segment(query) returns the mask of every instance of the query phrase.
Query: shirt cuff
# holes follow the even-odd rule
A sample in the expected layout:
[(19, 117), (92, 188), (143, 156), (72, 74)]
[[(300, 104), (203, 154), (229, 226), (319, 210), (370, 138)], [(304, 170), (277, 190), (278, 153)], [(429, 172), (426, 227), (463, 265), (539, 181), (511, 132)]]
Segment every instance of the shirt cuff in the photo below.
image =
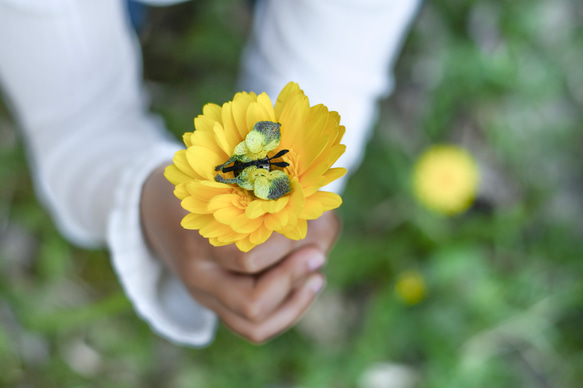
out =
[(178, 344), (199, 347), (207, 346), (214, 338), (217, 317), (212, 311), (197, 303), (191, 296), (181, 281), (150, 251), (142, 234), (139, 206), (143, 184), (151, 172), (161, 164), (171, 159), (180, 146), (172, 144), (164, 144), (155, 148), (136, 159), (124, 174), (116, 196), (116, 202), (108, 221), (107, 241), (111, 252), (112, 264), (128, 297), (140, 317), (146, 321), (155, 332), (169, 340)]

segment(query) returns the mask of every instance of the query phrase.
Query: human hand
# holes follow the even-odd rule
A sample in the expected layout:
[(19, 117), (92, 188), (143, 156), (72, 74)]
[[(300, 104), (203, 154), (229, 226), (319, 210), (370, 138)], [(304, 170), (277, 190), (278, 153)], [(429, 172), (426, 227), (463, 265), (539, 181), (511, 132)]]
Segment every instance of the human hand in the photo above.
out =
[(152, 173), (144, 184), (140, 207), (144, 234), (152, 249), (184, 283), (192, 295), (198, 302), (214, 311), (225, 324), (236, 333), (255, 343), (263, 342), (287, 329), (302, 316), (324, 284), (324, 277), (318, 270), (326, 262), (326, 256), (340, 231), (340, 223), (334, 212), (326, 212), (319, 219), (308, 222), (307, 238), (300, 241), (294, 241), (275, 233), (264, 243), (245, 253), (238, 250), (234, 244), (221, 247), (214, 247), (196, 231), (182, 229), (179, 221), (188, 213), (180, 207), (180, 202), (173, 194), (173, 186), (163, 175), (163, 166)]

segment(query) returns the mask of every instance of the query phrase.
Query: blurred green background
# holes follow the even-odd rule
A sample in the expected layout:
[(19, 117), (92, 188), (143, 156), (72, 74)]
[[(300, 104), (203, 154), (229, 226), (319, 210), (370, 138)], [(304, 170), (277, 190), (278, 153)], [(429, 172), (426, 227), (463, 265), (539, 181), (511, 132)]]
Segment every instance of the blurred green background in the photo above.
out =
[[(452, 0), (425, 4), (413, 26), (396, 69), (396, 91), (382, 105), (381, 117), (361, 168), (350, 179), (340, 212), (345, 228), (325, 270), (329, 285), (299, 326), (262, 347), (249, 344), (220, 327), (214, 344), (203, 351), (176, 346), (155, 335), (136, 315), (118, 283), (104, 251), (86, 251), (72, 246), (60, 236), (34, 196), (23, 149), (6, 108), (0, 108), (0, 387), (285, 387), (384, 388), (412, 386), (382, 384), (387, 375), (415, 381), (418, 387), (580, 387), (583, 381), (583, 80), (583, 3), (577, 0), (536, 0), (472, 1)], [(174, 134), (192, 130), (192, 119), (207, 101), (219, 103), (232, 99), (241, 49), (250, 23), (246, 1), (201, 0), (170, 8), (150, 10), (150, 22), (141, 31), (147, 83), (153, 98), (153, 109), (161, 114)], [(459, 143), (476, 157), (482, 177), (478, 200), (466, 213), (453, 217), (435, 216), (417, 203), (411, 193), (411, 170), (419, 154), (433, 143)], [(406, 304), (395, 291), (395, 284), (404, 271), (415, 271), (425, 282), (425, 297), (415, 305)]]

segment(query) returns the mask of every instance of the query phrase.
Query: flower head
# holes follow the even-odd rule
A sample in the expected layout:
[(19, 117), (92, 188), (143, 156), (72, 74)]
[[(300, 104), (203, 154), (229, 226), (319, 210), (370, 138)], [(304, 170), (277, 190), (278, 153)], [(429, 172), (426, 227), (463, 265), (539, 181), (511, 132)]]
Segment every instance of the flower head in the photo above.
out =
[(208, 104), (203, 107), (203, 114), (194, 119), (195, 131), (184, 134), (183, 138), (187, 149), (177, 152), (171, 165), (165, 169), (165, 177), (176, 186), (174, 194), (182, 201), (181, 206), (190, 212), (181, 222), (183, 228), (197, 230), (215, 246), (220, 246), (235, 243), (240, 250), (245, 252), (264, 242), (275, 232), (295, 240), (304, 239), (307, 231), (307, 220), (316, 219), (324, 212), (339, 207), (342, 201), (337, 194), (317, 190), (344, 175), (345, 168), (330, 168), (346, 148), (340, 142), (344, 133), (338, 113), (329, 110), (322, 104), (310, 107), (308, 99), (296, 83), (289, 83), (281, 92), (274, 106), (267, 94), (237, 93), (232, 101), (222, 105)]
[(395, 287), (395, 289), (400, 298), (406, 303), (410, 305), (414, 305), (420, 302), (425, 296), (425, 282), (422, 276), (417, 271), (406, 271), (401, 273)]
[(478, 170), (472, 156), (462, 148), (451, 145), (437, 145), (426, 150), (416, 163), (413, 180), (414, 192), (419, 201), (431, 210), (448, 215), (457, 214), (467, 209), (474, 199), (477, 189), (479, 178)]

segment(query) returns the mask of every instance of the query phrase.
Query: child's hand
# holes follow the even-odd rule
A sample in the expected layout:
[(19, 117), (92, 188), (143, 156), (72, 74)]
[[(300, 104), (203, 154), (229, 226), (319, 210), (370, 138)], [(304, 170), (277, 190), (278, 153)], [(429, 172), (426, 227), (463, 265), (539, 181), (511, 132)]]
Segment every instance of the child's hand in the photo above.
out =
[(324, 276), (316, 271), (325, 263), (326, 255), (331, 248), (340, 230), (340, 222), (333, 212), (324, 213), (319, 219), (309, 222), (307, 237), (300, 241), (293, 241), (275, 233), (264, 243), (244, 254), (233, 245), (221, 247), (214, 247), (196, 231), (182, 229), (179, 221), (188, 213), (181, 208), (178, 200), (173, 194), (173, 186), (163, 177), (163, 167), (153, 172), (144, 185), (141, 204), (141, 213), (144, 232), (151, 247), (166, 263), (183, 282), (197, 301), (216, 312), (223, 322), (235, 332), (253, 342), (263, 342), (290, 327), (307, 309), (324, 283)]

